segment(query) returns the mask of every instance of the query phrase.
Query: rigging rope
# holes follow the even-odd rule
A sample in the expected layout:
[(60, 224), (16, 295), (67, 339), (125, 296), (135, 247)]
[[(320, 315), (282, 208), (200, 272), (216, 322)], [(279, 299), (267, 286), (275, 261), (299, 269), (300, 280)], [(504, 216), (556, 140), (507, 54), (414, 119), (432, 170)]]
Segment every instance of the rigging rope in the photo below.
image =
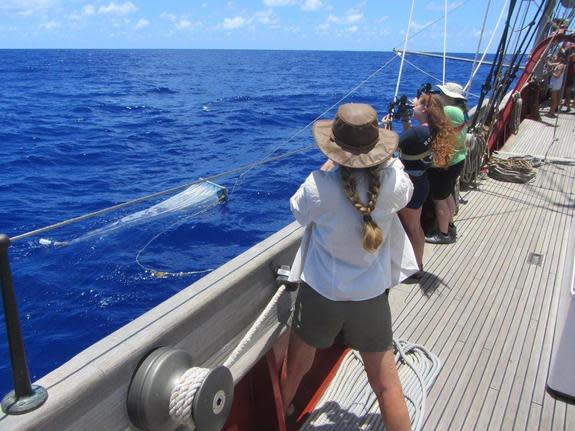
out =
[[(471, 84), (474, 77), (474, 73), (475, 65), (478, 59), (484, 32), (486, 26), (486, 22), (490, 8), (491, 2), (493, 0), (488, 0), (486, 10), (484, 16), (479, 38), (476, 51), (470, 73), (470, 76), (468, 82), (465, 86), (464, 89), (466, 96), (468, 95)], [(492, 37), (496, 33), (497, 27), (493, 31)], [(491, 41), (490, 41), (487, 48), (485, 50), (486, 53), (490, 45)], [(479, 64), (481, 66), (481, 60)], [(483, 57), (484, 59), (485, 53)]]
[(443, 55), (442, 80), (442, 84), (445, 84), (446, 80), (446, 61), (447, 39), (447, 27), (448, 5), (448, 0), (444, 0), (444, 34)]
[[(443, 15), (435, 20), (425, 25), (409, 37), (410, 40), (438, 22), (444, 19)], [(460, 2), (455, 5), (450, 9), (449, 13), (451, 13), (460, 8), (472, 0), (465, 0)]]
[[(502, 19), (505, 11), (505, 7), (507, 4), (508, 0), (505, 0), (505, 2), (497, 21), (496, 25), (493, 31), (490, 39), (478, 64), (474, 71), (472, 69), (472, 73), (467, 83), (464, 88), (464, 91), (468, 92), (475, 77), (478, 71), (481, 66), (484, 59), (487, 54), (496, 34)], [(492, 64), (492, 68), (495, 63), (495, 59)], [(479, 44), (478, 46), (478, 52), (479, 50)], [(484, 23), (485, 26), (485, 20)], [(482, 31), (483, 34), (483, 28)]]
[(395, 101), (399, 92), (399, 88), (401, 80), (406, 49), (412, 22), (412, 16), (415, 3), (415, 0), (412, 0), (409, 17), (408, 22), (402, 53), (400, 67), (397, 80), (394, 96)]

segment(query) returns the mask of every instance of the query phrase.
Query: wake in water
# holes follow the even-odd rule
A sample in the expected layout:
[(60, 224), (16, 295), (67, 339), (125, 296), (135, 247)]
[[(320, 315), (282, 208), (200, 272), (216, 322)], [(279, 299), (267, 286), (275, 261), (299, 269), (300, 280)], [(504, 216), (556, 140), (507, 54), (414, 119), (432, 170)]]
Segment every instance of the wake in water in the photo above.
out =
[(122, 229), (161, 218), (183, 210), (208, 208), (214, 206), (227, 199), (227, 192), (226, 188), (211, 182), (207, 181), (192, 186), (174, 196), (148, 208), (125, 216), (120, 219), (100, 228), (90, 231), (85, 234), (73, 239), (62, 241), (58, 241), (45, 238), (40, 238), (39, 243), (46, 246), (67, 246), (95, 238), (102, 238), (112, 233)]

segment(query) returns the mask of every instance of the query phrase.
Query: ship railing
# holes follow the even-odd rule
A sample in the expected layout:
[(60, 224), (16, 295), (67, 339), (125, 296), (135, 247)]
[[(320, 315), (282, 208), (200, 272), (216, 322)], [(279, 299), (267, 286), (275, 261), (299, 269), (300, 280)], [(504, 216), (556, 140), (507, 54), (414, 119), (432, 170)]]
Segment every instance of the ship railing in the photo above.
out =
[(14, 390), (10, 392), (2, 399), (1, 406), (3, 412), (9, 415), (17, 415), (27, 413), (38, 408), (47, 400), (48, 394), (45, 388), (36, 384), (32, 385), (21, 331), (18, 310), (12, 280), (8, 251), (10, 240), (7, 235), (0, 234), (0, 286), (2, 294), (5, 322), (9, 348)]

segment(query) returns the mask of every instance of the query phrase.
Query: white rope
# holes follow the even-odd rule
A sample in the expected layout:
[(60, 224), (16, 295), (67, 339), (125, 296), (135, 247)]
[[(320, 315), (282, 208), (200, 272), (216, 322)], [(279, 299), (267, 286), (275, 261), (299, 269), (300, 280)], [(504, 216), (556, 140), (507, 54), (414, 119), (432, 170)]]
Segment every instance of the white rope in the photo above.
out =
[(466, 95), (468, 95), (469, 89), (471, 84), (470, 84), (473, 79), (473, 74), (477, 60), (479, 56), (480, 51), (484, 33), (486, 27), (486, 23), (492, 0), (488, 0), (488, 1), (484, 16), (481, 30), (480, 35), (478, 42), (476, 51), (471, 69), (468, 84), (465, 89), (466, 91)]
[(418, 66), (411, 62), (407, 59), (405, 59), (405, 62), (422, 73), (434, 80), (441, 83), (442, 82), (441, 79), (440, 79), (436, 77), (424, 70), (418, 67)]
[(508, 0), (506, 0), (502, 8), (497, 22), (490, 39), (486, 47), (477, 67), (473, 71), (469, 80), (465, 86), (463, 91), (468, 91), (474, 79), (477, 72), (481, 66), (484, 59), (487, 54), (497, 32), (502, 19), (504, 15), (506, 6), (507, 6)]
[(401, 80), (405, 54), (411, 26), (413, 10), (414, 10), (415, 0), (412, 0), (409, 17), (408, 24), (405, 37), (402, 53), (400, 66), (394, 95), (394, 99), (396, 98), (399, 92), (399, 88)]
[[(309, 123), (287, 139), (287, 141), (282, 142), (272, 149), (269, 154), (261, 159), (259, 164), (263, 164), (269, 160), (273, 160), (271, 157), (277, 149), (283, 147), (304, 131), (312, 126), (316, 121), (320, 119), (361, 87), (388, 66), (392, 61), (396, 59), (396, 56), (392, 56), (389, 60), (354, 87), (336, 102), (326, 109), (313, 120), (309, 122)], [(241, 174), (236, 183), (230, 192), (230, 196), (235, 190), (236, 186), (242, 177), (248, 173), (256, 164), (251, 168), (247, 169)], [(315, 145), (310, 146), (315, 148)]]
[(447, 28), (448, 6), (448, 0), (444, 0), (444, 34), (443, 55), (443, 59), (442, 80), (442, 84), (445, 84), (446, 80), (446, 62), (447, 40)]
[[(177, 424), (185, 424), (195, 427), (192, 411), (192, 407), (197, 391), (205, 379), (210, 373), (209, 369), (198, 367), (192, 367), (185, 372), (178, 380), (171, 393), (169, 408), (169, 414)], [(280, 298), (286, 291), (285, 285), (281, 285), (260, 315), (253, 324), (237, 346), (222, 365), (230, 369), (237, 360), (258, 330), (262, 327), (263, 322), (267, 319), (276, 306)]]
[(238, 357), (241, 355), (255, 334), (260, 328), (265, 319), (266, 319), (276, 306), (280, 298), (286, 290), (285, 285), (281, 285), (266, 307), (252, 326), (244, 336), (238, 345), (230, 355), (223, 365), (229, 368), (236, 362)]
[(210, 372), (210, 369), (195, 367), (187, 370), (178, 380), (178, 382), (172, 391), (169, 404), (169, 414), (177, 424), (187, 424), (195, 428), (195, 425), (192, 414), (192, 406), (196, 392)]
[[(365, 374), (363, 362), (358, 352), (350, 351), (344, 358), (335, 377), (326, 390), (304, 424), (300, 427), (300, 431), (310, 431), (327, 428), (333, 431), (356, 429), (381, 429), (380, 423), (381, 419), (377, 399), (370, 386)], [(437, 377), (441, 368), (440, 359), (422, 346), (414, 344), (404, 340), (394, 340), (396, 351), (395, 361), (411, 420), (413, 430), (420, 431), (423, 427), (425, 415), (426, 396)], [(339, 417), (337, 409), (341, 411), (344, 417)]]

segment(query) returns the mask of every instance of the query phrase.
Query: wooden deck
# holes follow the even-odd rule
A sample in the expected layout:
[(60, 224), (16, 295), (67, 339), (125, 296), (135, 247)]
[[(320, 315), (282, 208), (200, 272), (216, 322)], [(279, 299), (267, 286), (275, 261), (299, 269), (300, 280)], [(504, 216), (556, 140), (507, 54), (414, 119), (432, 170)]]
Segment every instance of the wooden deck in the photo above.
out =
[[(519, 132), (503, 149), (508, 154), (548, 155), (548, 162), (539, 168), (534, 183), (518, 184), (499, 182), (488, 178), (480, 181), (478, 190), (461, 193), (467, 204), (461, 205), (457, 221), (459, 239), (455, 245), (426, 246), (426, 275), (420, 284), (399, 286), (392, 293), (395, 337), (422, 344), (439, 356), (443, 363), (443, 368), (428, 398), (425, 429), (432, 430), (525, 430), (575, 430), (575, 406), (557, 401), (547, 394), (545, 388), (553, 346), (559, 335), (556, 320), (562, 296), (560, 289), (567, 241), (575, 207), (575, 114), (561, 114), (555, 127), (555, 120), (544, 117), (542, 122), (524, 121)], [(529, 263), (531, 253), (542, 255), (541, 264)]]
[[(393, 289), (390, 297), (395, 338), (423, 345), (441, 359), (443, 366), (427, 400), (424, 430), (575, 430), (575, 406), (553, 399), (545, 390), (554, 345), (560, 336), (561, 327), (559, 318), (570, 298), (562, 283), (567, 245), (575, 208), (575, 114), (561, 114), (557, 121), (546, 117), (540, 122), (525, 120), (519, 131), (500, 152), (501, 156), (528, 155), (548, 159), (537, 171), (537, 177), (529, 185), (499, 182), (486, 177), (480, 181), (478, 189), (462, 193), (463, 203), (457, 217), (458, 241), (451, 245), (426, 245), (425, 258), (426, 274), (419, 284), (401, 285)], [(362, 429), (383, 430), (379, 419)], [(370, 412), (356, 418), (352, 423), (364, 423)], [(344, 429), (335, 422), (333, 429)]]

